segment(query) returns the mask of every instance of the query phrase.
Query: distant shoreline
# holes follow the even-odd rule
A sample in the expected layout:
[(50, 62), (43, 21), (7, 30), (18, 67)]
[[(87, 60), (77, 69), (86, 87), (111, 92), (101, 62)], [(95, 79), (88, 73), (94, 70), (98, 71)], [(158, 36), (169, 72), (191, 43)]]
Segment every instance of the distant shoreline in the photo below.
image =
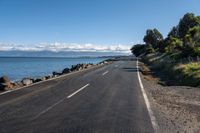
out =
[(78, 57), (80, 56), (74, 57), (65, 57), (59, 56), (61, 57), (57, 56), (58, 57), (54, 56), (40, 56), (42, 57), (34, 56), (0, 56), (0, 58), (58, 58), (71, 59), (69, 58), (74, 59), (80, 58), (78, 59), (83, 58), (110, 58), (108, 59), (117, 57), (119, 56), (95, 56), (97, 57), (93, 56), (82, 56)]

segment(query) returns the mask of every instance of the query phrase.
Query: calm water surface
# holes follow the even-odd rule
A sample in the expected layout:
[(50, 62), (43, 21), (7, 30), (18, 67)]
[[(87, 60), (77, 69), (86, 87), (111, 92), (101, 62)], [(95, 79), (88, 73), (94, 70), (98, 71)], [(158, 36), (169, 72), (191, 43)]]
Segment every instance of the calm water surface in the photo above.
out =
[(71, 65), (74, 65), (80, 63), (93, 63), (95, 64), (102, 61), (106, 59), (107, 58), (97, 58), (99, 57), (91, 58), (60, 58), (44, 57), (40, 58), (30, 57), (23, 58), (25, 57), (0, 57), (0, 76), (5, 75), (6, 75), (13, 81), (19, 80), (25, 77), (37, 77), (44, 76), (50, 74), (54, 71), (62, 71), (64, 68), (69, 67), (70, 69)]

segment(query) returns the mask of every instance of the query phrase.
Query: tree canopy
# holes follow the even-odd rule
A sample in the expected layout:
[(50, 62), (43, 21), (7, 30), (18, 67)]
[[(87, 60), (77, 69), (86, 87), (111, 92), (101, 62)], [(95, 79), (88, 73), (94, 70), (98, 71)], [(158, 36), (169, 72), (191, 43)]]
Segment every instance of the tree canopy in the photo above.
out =
[(133, 53), (137, 53), (137, 55), (144, 54), (146, 54), (154, 52), (158, 52), (163, 53), (163, 52), (168, 53), (174, 53), (176, 52), (181, 53), (185, 56), (183, 57), (191, 56), (195, 56), (200, 55), (200, 16), (196, 16), (192, 13), (186, 13), (180, 20), (177, 26), (172, 27), (172, 28), (165, 39), (162, 35), (156, 28), (152, 29), (147, 29), (146, 34), (142, 40), (146, 43), (145, 44), (133, 46), (131, 50)]

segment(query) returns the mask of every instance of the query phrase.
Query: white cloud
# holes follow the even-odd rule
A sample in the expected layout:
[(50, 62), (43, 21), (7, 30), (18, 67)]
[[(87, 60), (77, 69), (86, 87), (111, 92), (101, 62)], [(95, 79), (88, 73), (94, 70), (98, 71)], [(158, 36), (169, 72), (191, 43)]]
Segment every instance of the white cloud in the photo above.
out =
[(86, 44), (66, 43), (61, 43), (55, 42), (57, 43), (46, 44), (48, 43), (43, 43), (35, 45), (24, 45), (10, 44), (6, 44), (0, 43), (0, 51), (11, 51), (15, 50), (24, 51), (52, 51), (56, 52), (65, 51), (79, 51), (96, 52), (115, 52), (128, 53), (131, 51), (129, 50), (131, 46), (129, 45), (120, 45), (122, 44), (116, 45), (103, 45), (89, 44), (91, 43)]

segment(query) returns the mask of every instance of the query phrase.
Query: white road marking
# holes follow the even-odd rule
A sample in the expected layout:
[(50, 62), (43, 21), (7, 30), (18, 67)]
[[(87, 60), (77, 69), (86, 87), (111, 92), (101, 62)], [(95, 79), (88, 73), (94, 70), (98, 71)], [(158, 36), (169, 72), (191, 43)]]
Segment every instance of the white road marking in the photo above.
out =
[(107, 71), (102, 74), (103, 76), (109, 72)]
[(86, 85), (82, 87), (78, 90), (71, 94), (67, 97), (69, 99), (70, 98), (79, 92), (84, 89), (91, 84), (86, 84)]
[(118, 65), (115, 65), (115, 67), (118, 67)]
[(39, 117), (43, 114), (47, 112), (53, 108), (57, 105), (64, 101), (66, 99), (72, 98), (71, 97), (79, 92), (88, 86), (90, 85), (88, 84), (87, 84), (81, 88), (70, 95), (66, 97), (65, 97), (57, 102), (46, 109), (41, 112), (35, 117), (34, 116), (33, 120), (38, 118)]
[(155, 117), (153, 112), (150, 106), (150, 102), (149, 101), (146, 93), (144, 89), (144, 87), (142, 83), (139, 71), (138, 60), (137, 61), (137, 73), (140, 86), (140, 87), (142, 91), (143, 95), (147, 108), (151, 121), (153, 127), (156, 133), (157, 131), (158, 133), (158, 127), (159, 129), (156, 119), (156, 117)]
[(43, 114), (47, 112), (51, 109), (55, 107), (57, 105), (64, 101), (64, 100), (68, 98), (66, 97), (62, 99), (57, 102), (51, 106), (41, 112), (35, 117), (33, 118), (35, 119), (39, 117)]

